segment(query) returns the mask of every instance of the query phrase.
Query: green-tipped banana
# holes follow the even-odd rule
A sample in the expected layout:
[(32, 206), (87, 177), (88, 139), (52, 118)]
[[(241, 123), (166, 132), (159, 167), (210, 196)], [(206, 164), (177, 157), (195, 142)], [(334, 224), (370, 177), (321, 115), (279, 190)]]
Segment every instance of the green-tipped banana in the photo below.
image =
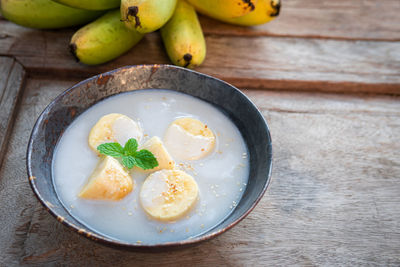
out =
[(104, 10), (116, 8), (120, 6), (120, 0), (53, 0), (53, 1), (72, 7), (89, 10)]
[(278, 16), (280, 11), (281, 4), (281, 0), (259, 0), (254, 10), (248, 14), (241, 17), (233, 18), (217, 18), (220, 20), (232, 24), (244, 26), (253, 26), (263, 24), (268, 22), (272, 20)]
[(170, 19), (174, 12), (177, 0), (121, 0), (121, 16), (124, 21), (126, 26), (131, 29), (137, 31), (141, 33), (147, 33), (152, 32), (160, 28)]
[(117, 10), (110, 11), (95, 21), (78, 30), (72, 37), (70, 44), (70, 49), (74, 56), (81, 62), (88, 65), (102, 64), (115, 58), (126, 52), (142, 39), (143, 35), (134, 31), (128, 30), (120, 19), (120, 12), (117, 8)]
[(176, 65), (191, 68), (199, 65), (204, 61), (206, 54), (206, 45), (203, 33), (196, 13), (193, 7), (183, 0), (179, 0), (174, 14), (167, 24), (161, 28), (161, 33), (164, 44), (170, 59)]
[(15, 23), (26, 27), (44, 29), (51, 29), (75, 26), (87, 23), (95, 19), (105, 12), (98, 11), (91, 11), (78, 9), (59, 4), (50, 0), (0, 0), (1, 11), (3, 16), (7, 19)]

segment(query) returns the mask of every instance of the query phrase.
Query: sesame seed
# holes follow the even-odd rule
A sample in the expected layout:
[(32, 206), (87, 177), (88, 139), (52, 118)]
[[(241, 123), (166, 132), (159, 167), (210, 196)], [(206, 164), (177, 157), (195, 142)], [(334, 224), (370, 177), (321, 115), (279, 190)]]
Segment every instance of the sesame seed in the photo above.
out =
[(189, 229), (187, 227), (185, 231), (188, 232), (189, 232)]
[(200, 227), (203, 228), (204, 228), (204, 224), (201, 224)]
[(199, 166), (204, 166), (204, 163), (200, 163)]
[(139, 244), (143, 242), (139, 240), (137, 240), (136, 243), (140, 243)]
[(240, 188), (239, 191), (242, 191), (244, 189)]
[(132, 212), (128, 212), (128, 215), (131, 216), (134, 214)]
[(70, 206), (73, 210), (74, 206), (74, 205), (70, 205)]

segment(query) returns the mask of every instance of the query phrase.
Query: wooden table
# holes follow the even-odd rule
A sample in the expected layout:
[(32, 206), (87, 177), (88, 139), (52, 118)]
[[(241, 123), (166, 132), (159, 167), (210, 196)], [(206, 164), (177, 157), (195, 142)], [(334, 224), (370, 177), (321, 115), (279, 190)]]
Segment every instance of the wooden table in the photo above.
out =
[(25, 165), (25, 152), (30, 132), (37, 117), (47, 104), (65, 89), (86, 77), (125, 65), (152, 63), (169, 63), (157, 33), (149, 34), (136, 48), (113, 62), (97, 67), (87, 67), (75, 62), (68, 52), (67, 43), (75, 29), (56, 31), (40, 31), (23, 28), (0, 18), (0, 161), (0, 266), (27, 265), (115, 266), (148, 265), (254, 266), (295, 265), (309, 266), (316, 265), (400, 265), (400, 0), (323, 0), (285, 0), (280, 18), (264, 26), (252, 28), (235, 27), (202, 17), (201, 22), (205, 31), (208, 49), (207, 61), (198, 70), (221, 78), (238, 86), (254, 101), (269, 122), (273, 139), (274, 163), (272, 182), (263, 199), (251, 214), (237, 226), (221, 236), (193, 248), (155, 254), (126, 252), (104, 247), (81, 237), (64, 227), (45, 211), (34, 196), (28, 184)]

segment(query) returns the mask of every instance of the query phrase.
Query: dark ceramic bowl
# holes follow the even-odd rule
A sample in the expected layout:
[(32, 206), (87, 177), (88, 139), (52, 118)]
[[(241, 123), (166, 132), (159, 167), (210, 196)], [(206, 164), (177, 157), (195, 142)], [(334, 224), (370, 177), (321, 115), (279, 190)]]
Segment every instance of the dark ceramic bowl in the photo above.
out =
[[(244, 218), (255, 206), (263, 195), (270, 181), (272, 156), (271, 138), (267, 124), (263, 117), (254, 104), (240, 91), (227, 83), (215, 78), (193, 71), (178, 67), (166, 65), (142, 65), (125, 67), (95, 76), (79, 83), (64, 92), (48, 105), (36, 122), (30, 137), (27, 153), (27, 168), (30, 184), (37, 197), (47, 210), (60, 222), (81, 235), (104, 244), (139, 250), (159, 250), (164, 248), (181, 247), (195, 244), (212, 238), (228, 230)], [(148, 88), (169, 89), (189, 94), (213, 104), (225, 112), (237, 126), (248, 146), (250, 161), (250, 171), (248, 183), (242, 198), (232, 213), (223, 221), (207, 232), (193, 239), (153, 245), (145, 245), (134, 243), (124, 243), (104, 236), (91, 230), (70, 215), (61, 203), (55, 191), (52, 180), (52, 161), (54, 149), (63, 132), (77, 116), (101, 100), (115, 94), (128, 91)]]

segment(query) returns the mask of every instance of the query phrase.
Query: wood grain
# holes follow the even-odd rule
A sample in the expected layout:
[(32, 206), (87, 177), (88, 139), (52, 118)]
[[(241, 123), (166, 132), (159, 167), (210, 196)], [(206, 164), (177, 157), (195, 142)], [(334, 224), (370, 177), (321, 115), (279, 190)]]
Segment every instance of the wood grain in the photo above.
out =
[(342, 0), (282, 0), (282, 6), (280, 14), (277, 19), (266, 24), (250, 28), (229, 25), (221, 23), (203, 16), (200, 21), (206, 34), (226, 35), (249, 36), (278, 36), (312, 38), (327, 38), (351, 40), (375, 40), (400, 41), (400, 1), (396, 0), (386, 0), (382, 1), (370, 0), (354, 0), (350, 1)]
[(15, 111), (21, 92), (25, 76), (25, 72), (21, 65), (13, 59), (9, 57), (0, 57), (0, 126), (0, 168), (1, 166), (7, 145), (9, 135), (15, 119)]
[(400, 41), (400, 5), (399, 0), (386, 0), (382, 1), (372, 0), (338, 0), (334, 1), (328, 0), (282, 0), (282, 7), (279, 17), (275, 20), (267, 24), (249, 28), (230, 25), (202, 16), (201, 17), (201, 22), (203, 29), (206, 34), (247, 36), (279, 36), (294, 37), (317, 38), (332, 38), (337, 39), (360, 40)]
[[(258, 88), (267, 89), (342, 92), (368, 92), (388, 94), (400, 94), (400, 42), (352, 41), (272, 37), (260, 37), (254, 38), (210, 35), (206, 37), (208, 52), (205, 63), (197, 70), (223, 79), (241, 88)], [(50, 75), (67, 78), (72, 77), (85, 78), (106, 71), (127, 65), (159, 63), (170, 63), (163, 49), (161, 39), (157, 33), (149, 34), (134, 48), (126, 54), (109, 63), (98, 66), (85, 66), (74, 61), (68, 50), (67, 45), (74, 30), (52, 31), (39, 31), (23, 28), (5, 21), (0, 21), (0, 35), (8, 36), (0, 42), (0, 54), (15, 56), (30, 73), (38, 75)]]
[(290, 93), (250, 90), (244, 91), (261, 110), (268, 121), (272, 134), (274, 153), (274, 165), (272, 182), (265, 196), (251, 214), (237, 226), (218, 238), (190, 249), (155, 254), (126, 252), (104, 247), (80, 237), (61, 225), (43, 209), (34, 197), (28, 185), (24, 163), (27, 140), (34, 120), (49, 101), (76, 81), (28, 80), (3, 167), (0, 171), (0, 220), (4, 227), (0, 228), (0, 265), (31, 265), (110, 266), (148, 266), (155, 265), (178, 266), (263, 266), (290, 265), (313, 266), (318, 265), (333, 266), (376, 265), (400, 266), (400, 179), (400, 101), (400, 97), (357, 95), (352, 96), (310, 93)]

